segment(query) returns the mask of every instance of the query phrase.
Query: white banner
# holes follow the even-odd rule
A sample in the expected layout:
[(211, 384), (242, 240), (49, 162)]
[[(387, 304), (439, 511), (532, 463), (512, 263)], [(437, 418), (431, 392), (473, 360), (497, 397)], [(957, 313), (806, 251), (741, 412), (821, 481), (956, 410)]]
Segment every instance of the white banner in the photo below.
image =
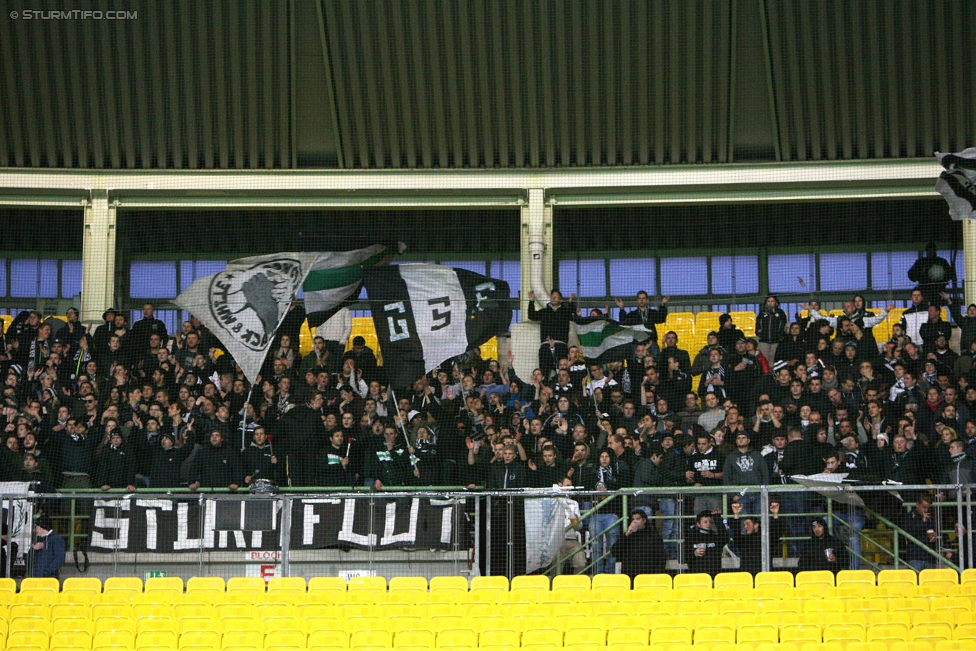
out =
[(525, 499), (524, 513), (526, 540), (526, 573), (528, 574), (551, 565), (555, 560), (565, 538), (565, 530), (568, 518), (567, 513), (567, 498), (550, 498)]
[(429, 372), (445, 360), (464, 353), (468, 346), (466, 330), (467, 307), (464, 292), (453, 268), (431, 265), (401, 265), (399, 269), (413, 306), (413, 312), (417, 333), (422, 345), (425, 359), (425, 372)]
[(281, 253), (265, 256), (257, 256), (230, 261), (223, 272), (196, 279), (174, 302), (195, 316), (221, 341), (240, 366), (250, 381), (255, 382), (277, 329), (286, 315), (289, 306), (318, 257), (317, 253)]
[(10, 499), (8, 495), (28, 495), (30, 491), (30, 484), (26, 482), (0, 482), (0, 493), (3, 497), (2, 504), (8, 532), (8, 541), (17, 542), (19, 555), (24, 555), (30, 550), (34, 534), (32, 502), (30, 500)]

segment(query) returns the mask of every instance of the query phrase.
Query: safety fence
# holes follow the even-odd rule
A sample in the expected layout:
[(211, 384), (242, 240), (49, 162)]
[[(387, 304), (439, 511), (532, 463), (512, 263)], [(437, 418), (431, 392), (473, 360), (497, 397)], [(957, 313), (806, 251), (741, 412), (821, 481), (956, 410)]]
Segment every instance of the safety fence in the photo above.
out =
[[(282, 492), (274, 494), (214, 492), (90, 492), (39, 494), (28, 492), (26, 484), (2, 484), (4, 530), (9, 534), (2, 567), (5, 576), (31, 576), (35, 559), (33, 517), (47, 515), (65, 544), (66, 560), (60, 577), (89, 573), (95, 576), (256, 576), (459, 575), (463, 576), (615, 572), (612, 544), (625, 532), (635, 508), (644, 511), (655, 534), (662, 536), (667, 571), (687, 572), (687, 537), (701, 511), (712, 512), (716, 527), (739, 528), (746, 516), (754, 516), (761, 539), (761, 570), (792, 569), (810, 536), (812, 519), (823, 517), (827, 530), (847, 547), (853, 567), (907, 567), (909, 561), (960, 570), (974, 566), (973, 486), (869, 486), (839, 484), (633, 489), (614, 492), (541, 489), (510, 491), (470, 491), (457, 488), (385, 491)], [(932, 497), (929, 540), (920, 540), (903, 528), (907, 517), (922, 493)], [(721, 566), (726, 572), (741, 567), (740, 551), (733, 542), (724, 552)]]

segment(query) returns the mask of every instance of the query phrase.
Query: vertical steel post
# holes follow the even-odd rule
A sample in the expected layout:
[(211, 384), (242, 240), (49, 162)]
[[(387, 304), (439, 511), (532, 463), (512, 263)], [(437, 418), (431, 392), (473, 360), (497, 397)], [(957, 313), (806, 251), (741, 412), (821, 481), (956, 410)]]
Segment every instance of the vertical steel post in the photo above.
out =
[(480, 539), (481, 527), (481, 501), (480, 496), (474, 496), (474, 532), (473, 547), (474, 551), (473, 558), (473, 566), (472, 570), (476, 568), (480, 569), (481, 543)]
[[(763, 485), (760, 488), (760, 495), (761, 499), (760, 506), (760, 513), (762, 557), (761, 567), (763, 572), (767, 572), (771, 571), (770, 541), (769, 520), (769, 495), (767, 486)], [(737, 526), (735, 520), (732, 526)]]
[(492, 574), (491, 537), (492, 532), (491, 527), (492, 513), (491, 496), (487, 494), (486, 499), (486, 547), (485, 551), (486, 557), (486, 575), (491, 576)]
[(280, 566), (282, 576), (286, 577), (290, 576), (290, 553), (292, 508), (290, 495), (284, 494), (281, 498), (280, 541), (281, 561)]

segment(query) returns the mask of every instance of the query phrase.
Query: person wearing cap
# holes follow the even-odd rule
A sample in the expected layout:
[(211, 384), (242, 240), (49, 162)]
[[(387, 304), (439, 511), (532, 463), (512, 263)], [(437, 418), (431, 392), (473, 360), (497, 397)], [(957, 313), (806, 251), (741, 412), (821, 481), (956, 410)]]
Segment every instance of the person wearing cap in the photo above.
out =
[(835, 574), (840, 571), (849, 569), (848, 551), (844, 544), (828, 532), (825, 520), (819, 517), (811, 519), (809, 531), (812, 535), (810, 539), (804, 542), (803, 550), (799, 559), (798, 571), (810, 571), (829, 570)]
[(107, 348), (109, 338), (115, 329), (115, 317), (118, 311), (116, 308), (109, 308), (102, 314), (103, 323), (96, 328), (92, 334), (92, 342), (95, 353), (101, 355)]
[(734, 324), (732, 316), (726, 312), (719, 316), (719, 329), (717, 333), (718, 344), (726, 351), (734, 350), (734, 346), (737, 340), (745, 337), (744, 333)]
[(611, 555), (621, 563), (621, 573), (627, 575), (632, 579), (641, 574), (657, 574), (665, 572), (666, 560), (661, 536), (649, 521), (646, 512), (641, 509), (633, 509), (630, 514), (630, 522), (624, 533), (613, 545), (610, 551)]
[(177, 440), (173, 431), (169, 430), (163, 432), (159, 438), (159, 445), (151, 448), (150, 455), (149, 486), (154, 489), (165, 488), (175, 488), (182, 485), (181, 469), (190, 452), (191, 446), (177, 446)]
[(133, 456), (125, 449), (121, 430), (113, 427), (108, 434), (108, 441), (102, 448), (97, 457), (94, 479), (94, 483), (104, 491), (113, 488), (124, 488), (130, 492), (135, 490), (135, 485)]
[(66, 547), (63, 538), (54, 530), (49, 518), (43, 515), (35, 521), (34, 532), (36, 537), (29, 554), (28, 565), (32, 577), (37, 578), (51, 577), (60, 579), (60, 570), (64, 563)]

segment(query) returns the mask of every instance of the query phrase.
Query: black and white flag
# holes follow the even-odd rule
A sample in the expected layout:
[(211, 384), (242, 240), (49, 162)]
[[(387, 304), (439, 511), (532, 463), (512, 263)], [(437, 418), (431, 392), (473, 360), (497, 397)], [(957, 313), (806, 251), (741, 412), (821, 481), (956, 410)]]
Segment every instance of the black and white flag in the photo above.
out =
[(509, 305), (509, 286), (506, 282), (464, 270), (436, 265), (399, 265), (388, 267), (372, 267), (365, 270), (364, 281), (378, 338), (391, 384), (397, 389), (407, 386), (448, 359), (462, 354), (472, 347), (483, 344), (493, 336), (507, 332), (511, 323), (512, 311)]
[(941, 174), (936, 184), (936, 190), (942, 194), (948, 203), (951, 218), (957, 220), (976, 219), (976, 147), (970, 147), (958, 153), (942, 153), (936, 152), (936, 157), (945, 169)]

